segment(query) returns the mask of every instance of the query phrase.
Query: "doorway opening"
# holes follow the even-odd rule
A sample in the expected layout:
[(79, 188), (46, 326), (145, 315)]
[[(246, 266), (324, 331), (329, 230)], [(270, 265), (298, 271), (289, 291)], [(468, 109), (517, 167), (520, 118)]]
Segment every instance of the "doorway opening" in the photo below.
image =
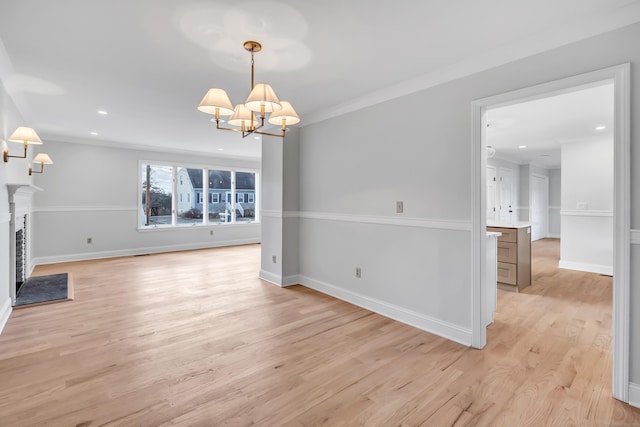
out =
[[(629, 63), (592, 72), (476, 101), (472, 103), (472, 173), (473, 185), (472, 204), (474, 214), (472, 220), (473, 239), (472, 248), (472, 346), (482, 348), (486, 343), (486, 329), (483, 324), (483, 293), (487, 288), (486, 278), (487, 274), (485, 240), (485, 226), (487, 222), (487, 162), (485, 153), (487, 144), (487, 112), (494, 108), (503, 107), (574, 91), (578, 88), (601, 85), (606, 81), (612, 82), (614, 95), (613, 142), (613, 208), (612, 217), (613, 239), (612, 270), (613, 274), (612, 343), (612, 393), (615, 398), (627, 402), (629, 385), (628, 373), (629, 349), (629, 198), (629, 162), (630, 118)], [(545, 206), (539, 206), (542, 197), (538, 196), (536, 201), (529, 198), (528, 210), (542, 210)], [(544, 186), (543, 180), (534, 181), (536, 174), (529, 172), (528, 176), (539, 189)], [(531, 212), (527, 212), (527, 218), (532, 219)], [(544, 234), (544, 228), (535, 232)]]

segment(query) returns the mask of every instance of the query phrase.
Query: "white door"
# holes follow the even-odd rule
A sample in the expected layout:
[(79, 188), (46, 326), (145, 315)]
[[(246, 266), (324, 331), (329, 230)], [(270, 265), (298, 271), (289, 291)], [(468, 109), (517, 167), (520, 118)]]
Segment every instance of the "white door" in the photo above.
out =
[(492, 166), (487, 166), (486, 178), (487, 180), (487, 188), (486, 213), (486, 217), (487, 221), (496, 220), (498, 211), (497, 207), (496, 198), (496, 168)]
[(513, 171), (508, 168), (499, 168), (498, 173), (498, 179), (497, 179), (499, 190), (499, 221), (507, 224), (518, 219), (513, 216), (512, 190), (513, 176)]
[(548, 177), (540, 175), (531, 175), (531, 221), (532, 225), (531, 232), (531, 237), (532, 241), (547, 237), (548, 231)]

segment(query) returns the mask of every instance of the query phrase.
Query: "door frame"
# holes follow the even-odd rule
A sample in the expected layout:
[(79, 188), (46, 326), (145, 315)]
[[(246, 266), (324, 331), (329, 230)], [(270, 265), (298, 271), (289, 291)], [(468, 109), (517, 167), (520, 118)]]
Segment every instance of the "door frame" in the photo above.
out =
[(624, 402), (628, 402), (629, 392), (630, 270), (630, 63), (618, 65), (473, 101), (471, 105), (471, 220), (472, 224), (471, 247), (471, 278), (470, 282), (472, 347), (483, 348), (486, 344), (486, 328), (482, 324), (482, 291), (485, 287), (486, 267), (485, 229), (486, 225), (486, 153), (486, 109), (524, 102), (601, 84), (606, 81), (613, 82), (614, 88), (614, 240), (612, 332), (612, 396)]
[[(529, 182), (530, 186), (529, 191), (530, 200), (529, 201), (529, 221), (533, 223), (533, 197), (534, 199), (533, 190), (533, 178), (542, 178), (545, 183), (545, 192), (547, 201), (547, 205), (546, 209), (544, 213), (545, 219), (545, 226), (542, 232), (543, 238), (548, 237), (549, 233), (549, 200), (548, 202), (549, 194), (549, 177), (547, 176), (535, 173), (530, 173), (530, 177)], [(533, 226), (532, 228), (532, 237), (533, 235)]]

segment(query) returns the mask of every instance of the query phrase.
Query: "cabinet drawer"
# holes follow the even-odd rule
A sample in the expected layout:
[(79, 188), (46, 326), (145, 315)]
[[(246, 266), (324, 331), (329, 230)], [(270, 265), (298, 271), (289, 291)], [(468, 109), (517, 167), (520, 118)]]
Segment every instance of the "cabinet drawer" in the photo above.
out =
[(497, 246), (497, 260), (501, 262), (512, 263), (517, 263), (517, 243), (507, 242), (502, 242), (498, 241)]
[(516, 282), (517, 276), (517, 271), (516, 264), (513, 264), (501, 262), (497, 262), (497, 281), (500, 282), (509, 284), (516, 285), (517, 281)]
[(498, 242), (517, 242), (517, 235), (518, 229), (513, 228), (491, 227), (487, 227), (487, 231), (493, 231), (503, 233), (497, 239)]

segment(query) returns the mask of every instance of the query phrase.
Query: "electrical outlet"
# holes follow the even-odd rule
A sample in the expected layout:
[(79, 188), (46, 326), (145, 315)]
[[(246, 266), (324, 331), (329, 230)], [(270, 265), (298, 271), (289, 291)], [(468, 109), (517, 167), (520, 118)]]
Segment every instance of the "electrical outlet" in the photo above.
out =
[(214, 230), (210, 230), (210, 236), (213, 236), (214, 234)]
[(275, 264), (277, 261), (277, 259), (275, 255), (273, 255), (272, 258), (272, 262)]
[(403, 201), (397, 201), (396, 204), (396, 213), (403, 213)]
[(361, 269), (360, 267), (356, 267), (355, 272), (355, 277), (357, 278), (361, 278)]
[(88, 238), (87, 239), (87, 244), (92, 244), (92, 238), (90, 237)]

